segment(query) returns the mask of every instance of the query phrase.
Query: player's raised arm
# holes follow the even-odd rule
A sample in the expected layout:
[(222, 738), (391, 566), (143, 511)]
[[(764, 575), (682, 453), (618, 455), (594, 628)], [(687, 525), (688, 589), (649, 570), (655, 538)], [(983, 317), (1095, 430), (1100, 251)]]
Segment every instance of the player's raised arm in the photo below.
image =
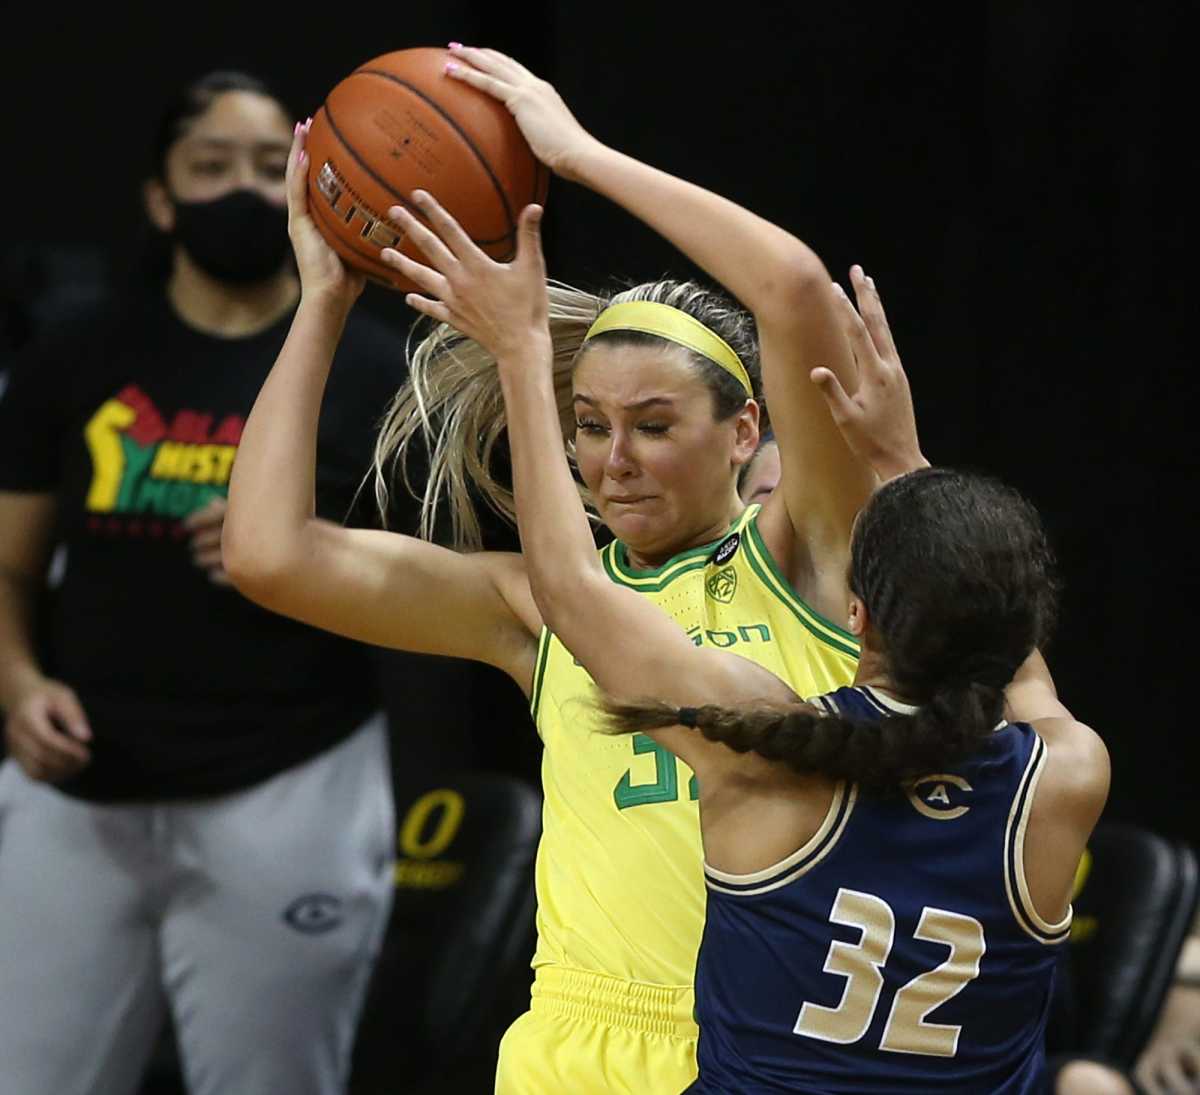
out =
[(320, 236), (308, 215), (304, 189), (304, 127), (298, 127), (288, 169), (289, 228), (302, 279), (302, 299), (287, 339), (249, 417), (232, 473), (222, 546), (224, 567), (239, 591), (268, 608), (319, 627), (371, 643), (413, 651), (471, 658), (504, 668), (524, 689), (529, 687), (540, 624), (519, 557), (484, 553), (465, 556), (407, 536), (373, 530), (347, 529), (315, 517), (314, 500), (317, 426), (324, 387), (347, 315), (362, 288), (363, 277), (347, 270)]
[[(820, 258), (800, 239), (727, 199), (607, 147), (580, 126), (553, 88), (514, 60), (492, 49), (451, 48), (456, 57), (449, 74), (498, 98), (508, 106), (535, 153), (559, 176), (586, 186), (611, 199), (666, 238), (746, 306), (755, 316), (761, 347), (765, 389), (783, 465), (781, 498), (792, 529), (776, 538), (797, 540), (801, 547), (795, 571), (804, 572), (814, 553), (824, 559), (830, 551), (843, 557), (854, 515), (875, 485), (875, 476), (848, 449), (808, 376), (814, 366), (829, 369), (849, 393), (857, 389), (858, 379), (832, 282)], [(791, 556), (791, 543), (777, 545)]]

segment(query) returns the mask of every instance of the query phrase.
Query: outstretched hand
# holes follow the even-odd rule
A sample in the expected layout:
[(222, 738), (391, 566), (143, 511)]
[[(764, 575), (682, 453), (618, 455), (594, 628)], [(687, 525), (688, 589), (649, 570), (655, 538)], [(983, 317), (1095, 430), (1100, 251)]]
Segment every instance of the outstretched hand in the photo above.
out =
[(296, 125), (286, 172), (286, 185), (289, 235), (295, 253), (303, 295), (330, 293), (349, 306), (360, 295), (365, 285), (365, 275), (348, 268), (320, 233), (309, 211), (306, 185), (309, 159), (305, 144), (312, 122), (312, 118)]
[(451, 326), (484, 346), (500, 362), (527, 358), (530, 344), (548, 337), (548, 303), (545, 265), (540, 238), (541, 206), (527, 205), (520, 215), (517, 230), (517, 254), (511, 263), (495, 262), (475, 244), (455, 219), (427, 192), (418, 190), (413, 195), (413, 203), (428, 220), (428, 227), (402, 206), (393, 206), (388, 213), (426, 257), (427, 266), (392, 248), (383, 249), (381, 258), (428, 294), (409, 293), (405, 300), (414, 309)]
[(451, 42), (452, 59), (446, 66), (447, 75), (482, 91), (503, 103), (511, 113), (535, 155), (557, 175), (572, 179), (576, 159), (581, 152), (597, 142), (579, 123), (551, 84), (537, 77), (517, 61), (496, 50), (470, 47)]
[(849, 271), (858, 304), (858, 310), (838, 284), (833, 285), (840, 304), (846, 333), (859, 368), (859, 386), (853, 395), (848, 395), (833, 372), (824, 366), (813, 369), (809, 377), (823, 393), (833, 418), (850, 449), (885, 481), (929, 464), (920, 449), (910, 388), (874, 281), (857, 264)]

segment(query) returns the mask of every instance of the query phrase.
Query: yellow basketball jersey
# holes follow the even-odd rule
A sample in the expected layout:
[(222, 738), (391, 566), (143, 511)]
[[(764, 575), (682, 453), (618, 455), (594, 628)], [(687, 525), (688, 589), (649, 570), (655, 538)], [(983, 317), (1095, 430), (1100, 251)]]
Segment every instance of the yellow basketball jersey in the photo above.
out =
[[(534, 967), (557, 965), (665, 986), (691, 986), (704, 917), (705, 899), (695, 777), (688, 767), (646, 735), (610, 736), (593, 730), (593, 681), (556, 637), (543, 630), (534, 681), (532, 708), (543, 743), (544, 829), (537, 856), (538, 938)], [(655, 571), (633, 570), (619, 541), (601, 550), (603, 563), (612, 580), (643, 592), (676, 619), (697, 644), (730, 649), (773, 671), (802, 696), (820, 695), (852, 681), (859, 649), (850, 635), (815, 613), (796, 596), (766, 550), (756, 526), (757, 505), (740, 516), (724, 539), (680, 554)], [(611, 636), (637, 653), (637, 634)]]

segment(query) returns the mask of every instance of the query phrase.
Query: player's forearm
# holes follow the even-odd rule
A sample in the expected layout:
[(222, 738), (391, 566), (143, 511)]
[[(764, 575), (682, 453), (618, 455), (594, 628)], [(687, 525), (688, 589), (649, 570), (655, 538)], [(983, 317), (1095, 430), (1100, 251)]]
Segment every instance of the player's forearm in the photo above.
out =
[(222, 541), (225, 568), (237, 583), (238, 576), (275, 569), (303, 547), (303, 533), (315, 516), (316, 445), (321, 404), (329, 371), (348, 313), (348, 305), (328, 296), (303, 297), (284, 345), (255, 402), (243, 433), (230, 480), (229, 508), (225, 518)]
[(660, 234), (744, 304), (760, 321), (767, 316), (787, 317), (795, 310), (797, 294), (813, 281), (830, 281), (821, 260), (806, 244), (787, 231), (727, 199), (596, 142), (579, 151), (563, 174), (614, 201)]
[(22, 577), (0, 571), (0, 709), (11, 710), (18, 696), (43, 680), (44, 676), (33, 646), (34, 592), (33, 583)]
[(808, 245), (789, 232), (725, 198), (599, 145), (590, 145), (576, 154), (569, 175), (626, 208), (670, 241), (753, 313), (758, 327), (764, 386), (783, 460), (785, 493), (792, 522), (810, 544), (844, 544), (855, 515), (876, 485), (875, 474), (850, 452), (831, 419), (823, 398), (809, 378), (816, 364), (829, 369), (848, 393), (858, 390), (858, 369), (846, 342), (832, 281), (821, 259)]
[(1006, 717), (1014, 721), (1029, 722), (1045, 718), (1072, 718), (1071, 712), (1059, 699), (1053, 678), (1040, 650), (1034, 649), (1020, 667), (1005, 690), (1006, 706)]
[(530, 344), (521, 361), (514, 354), (500, 360), (499, 369), (506, 408), (520, 536), (534, 598), (551, 630), (581, 607), (577, 602), (582, 593), (581, 579), (591, 570), (600, 568), (590, 528), (567, 462), (549, 362), (552, 351), (547, 338)]

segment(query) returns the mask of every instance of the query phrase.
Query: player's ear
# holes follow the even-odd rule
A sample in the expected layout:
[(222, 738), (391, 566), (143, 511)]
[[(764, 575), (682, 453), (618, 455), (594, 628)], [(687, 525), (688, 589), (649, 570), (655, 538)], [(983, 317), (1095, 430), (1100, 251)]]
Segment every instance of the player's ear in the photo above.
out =
[(868, 612), (864, 602), (855, 594), (851, 593), (848, 614), (847, 630), (861, 641), (865, 636), (870, 623)]
[(758, 449), (760, 438), (760, 408), (756, 401), (747, 398), (745, 405), (738, 413), (735, 420), (735, 435), (733, 461), (735, 466), (740, 467), (748, 463)]
[(175, 223), (175, 210), (164, 183), (156, 178), (149, 178), (143, 184), (143, 201), (146, 214), (150, 221), (159, 231), (168, 234), (172, 233)]

